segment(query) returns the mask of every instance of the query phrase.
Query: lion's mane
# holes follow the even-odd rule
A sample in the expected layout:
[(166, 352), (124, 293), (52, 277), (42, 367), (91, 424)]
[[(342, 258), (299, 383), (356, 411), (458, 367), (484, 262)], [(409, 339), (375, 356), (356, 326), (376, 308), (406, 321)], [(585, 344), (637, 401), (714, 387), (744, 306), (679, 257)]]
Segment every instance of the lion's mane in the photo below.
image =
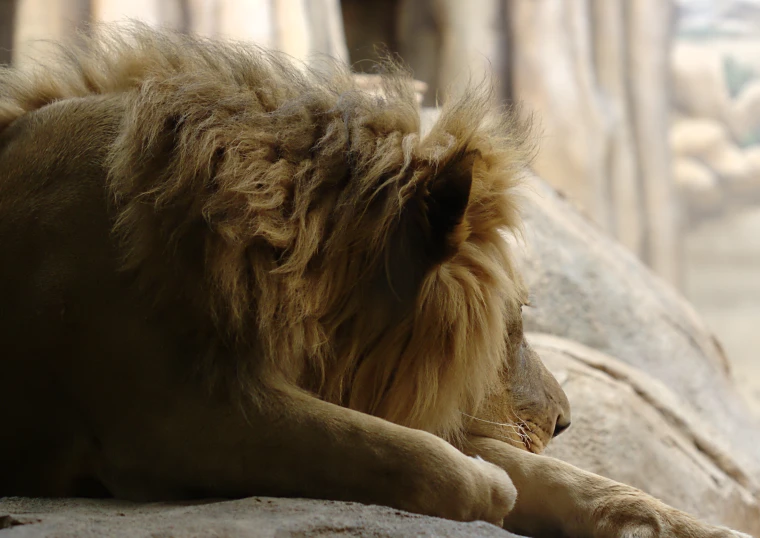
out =
[[(135, 25), (125, 28), (101, 29), (47, 63), (25, 69), (8, 69), (0, 75), (0, 132), (25, 113), (66, 98), (117, 98), (126, 110), (110, 154), (107, 188), (114, 215), (114, 232), (121, 238), (124, 271), (132, 271), (160, 307), (182, 299), (223, 343), (228, 353), (207, 353), (207, 364), (195, 365), (205, 372), (218, 372), (251, 391), (256, 384), (286, 382), (314, 392), (329, 401), (450, 438), (462, 429), (461, 412), (473, 413), (499, 382), (507, 352), (506, 326), (518, 312), (524, 293), (501, 233), (519, 226), (514, 189), (525, 154), (524, 130), (512, 113), (491, 111), (488, 90), (474, 90), (446, 106), (434, 128), (423, 138), (411, 78), (394, 65), (387, 69), (382, 97), (359, 90), (347, 70), (299, 68), (286, 57), (248, 45), (219, 43)], [(420, 209), (440, 175), (468, 175), (469, 197), (462, 222), (438, 222)], [(453, 227), (442, 244), (434, 236), (439, 225)]]

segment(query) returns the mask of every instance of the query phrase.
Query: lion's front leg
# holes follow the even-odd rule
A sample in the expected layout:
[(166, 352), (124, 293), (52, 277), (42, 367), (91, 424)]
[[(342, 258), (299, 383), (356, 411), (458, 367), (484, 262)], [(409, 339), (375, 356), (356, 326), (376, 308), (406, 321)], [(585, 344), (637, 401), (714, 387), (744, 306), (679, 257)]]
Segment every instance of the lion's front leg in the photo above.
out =
[(100, 478), (116, 496), (137, 499), (164, 498), (172, 491), (180, 498), (185, 490), (206, 496), (246, 496), (261, 495), (296, 496), (384, 505), (422, 514), (463, 521), (484, 520), (500, 525), (513, 504), (516, 493), (506, 473), (495, 465), (467, 456), (440, 438), (319, 400), (304, 393), (286, 388), (265, 390), (247, 406), (209, 401), (190, 389), (163, 409), (152, 408), (135, 416), (134, 427), (127, 418), (117, 426), (119, 435), (103, 439), (107, 460)]
[(675, 509), (636, 489), (580, 469), (556, 459), (527, 452), (490, 438), (471, 437), (465, 449), (466, 453), (480, 456), (496, 464), (507, 471), (518, 492), (516, 505), (505, 521), (505, 528), (513, 532), (535, 537), (564, 536), (572, 538), (727, 538), (748, 537), (742, 533), (704, 523), (687, 514)]

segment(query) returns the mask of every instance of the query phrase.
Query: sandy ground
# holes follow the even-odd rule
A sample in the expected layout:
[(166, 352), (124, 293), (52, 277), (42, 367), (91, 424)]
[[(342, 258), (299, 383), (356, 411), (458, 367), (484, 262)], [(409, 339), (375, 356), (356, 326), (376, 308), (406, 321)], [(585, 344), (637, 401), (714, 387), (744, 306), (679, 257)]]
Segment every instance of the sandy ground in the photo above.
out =
[(685, 292), (722, 343), (733, 366), (734, 376), (742, 393), (749, 401), (755, 411), (760, 415), (760, 208), (750, 208), (716, 220), (705, 222), (688, 233), (685, 252), (686, 264)]

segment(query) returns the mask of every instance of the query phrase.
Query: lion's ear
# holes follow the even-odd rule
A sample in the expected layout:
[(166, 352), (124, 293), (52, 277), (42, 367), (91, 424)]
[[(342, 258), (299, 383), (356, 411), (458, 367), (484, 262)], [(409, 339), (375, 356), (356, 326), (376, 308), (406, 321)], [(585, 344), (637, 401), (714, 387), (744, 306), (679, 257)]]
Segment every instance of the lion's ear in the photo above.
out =
[(433, 174), (428, 183), (424, 203), (426, 218), (430, 228), (429, 242), (430, 254), (437, 262), (452, 255), (465, 238), (467, 232), (464, 228), (463, 221), (469, 201), (473, 177), (473, 169), (477, 153), (473, 151), (467, 152), (462, 151), (449, 160), (445, 165)]

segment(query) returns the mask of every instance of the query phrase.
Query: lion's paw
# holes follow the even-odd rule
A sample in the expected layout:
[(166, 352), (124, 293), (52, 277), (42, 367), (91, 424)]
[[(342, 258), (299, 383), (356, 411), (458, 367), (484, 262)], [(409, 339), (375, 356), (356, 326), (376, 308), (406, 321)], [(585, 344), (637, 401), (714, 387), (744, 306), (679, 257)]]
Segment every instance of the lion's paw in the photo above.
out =
[[(398, 503), (397, 507), (417, 513), (459, 521), (484, 521), (501, 526), (505, 518), (515, 505), (517, 494), (516, 488), (505, 470), (480, 458), (469, 457), (439, 438), (435, 438), (434, 445), (437, 449), (437, 458), (425, 458), (409, 469), (410, 473), (418, 473), (418, 478), (409, 481), (421, 486), (407, 491), (412, 495)], [(442, 456), (448, 458), (442, 462)]]
[(517, 497), (517, 490), (508, 475), (503, 469), (476, 456), (467, 458), (475, 465), (475, 475), (478, 479), (477, 494), (473, 497), (476, 501), (471, 519), (482, 520), (501, 526), (505, 517), (514, 507)]
[(599, 512), (605, 516), (596, 520), (594, 531), (586, 534), (597, 538), (754, 538), (746, 534), (724, 527), (710, 524), (702, 521), (691, 515), (668, 506), (639, 492), (634, 499), (622, 497), (607, 499)]
[[(645, 525), (626, 529), (614, 534), (616, 536), (621, 536), (624, 538), (754, 538), (744, 533), (727, 528), (701, 524), (697, 525), (692, 525), (683, 526), (667, 526), (660, 528)], [(605, 537), (613, 535), (604, 532)]]

